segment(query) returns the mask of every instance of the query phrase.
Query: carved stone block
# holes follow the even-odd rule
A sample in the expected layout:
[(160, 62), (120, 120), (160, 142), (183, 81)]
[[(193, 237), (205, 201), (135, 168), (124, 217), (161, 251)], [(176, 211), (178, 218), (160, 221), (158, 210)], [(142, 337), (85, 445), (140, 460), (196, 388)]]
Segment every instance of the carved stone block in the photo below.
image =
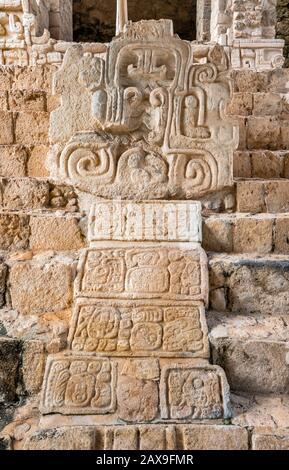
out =
[(47, 363), (43, 389), (44, 393), (41, 407), (43, 413), (51, 413), (59, 412), (63, 414), (101, 414), (112, 413), (115, 409), (115, 402), (116, 374), (114, 365), (106, 358), (99, 358), (83, 356), (70, 356), (61, 355), (57, 356), (50, 356)]
[(188, 364), (172, 364), (162, 368), (160, 394), (161, 406), (161, 415), (163, 419), (168, 419), (177, 420), (182, 419), (188, 421), (195, 419), (216, 419), (229, 417), (230, 413), (229, 404), (229, 388), (224, 371), (219, 366), (206, 366), (198, 367)]
[(150, 304), (141, 302), (111, 301), (86, 301), (78, 304), (75, 308), (74, 316), (70, 333), (70, 346), (73, 351), (82, 352), (94, 352), (100, 355), (117, 356), (140, 356), (177, 357), (188, 356), (209, 358), (209, 349), (204, 308), (201, 304), (193, 304), (189, 302), (176, 303), (174, 302), (166, 303), (159, 301)]
[(89, 228), (88, 237), (91, 242), (102, 240), (143, 241), (158, 241), (201, 242), (202, 221), (201, 218), (201, 206), (199, 202), (173, 201), (148, 201), (139, 203), (135, 202), (119, 201), (103, 201), (95, 203), (91, 209), (89, 220)]
[(109, 249), (90, 249), (85, 251), (80, 262), (78, 275), (75, 284), (75, 296), (80, 297), (103, 298), (114, 297), (132, 299), (158, 298), (176, 300), (190, 300), (206, 302), (208, 293), (207, 266), (207, 260), (205, 252), (199, 247), (166, 248), (157, 246), (142, 248), (126, 248), (116, 247)]
[(166, 20), (152, 21), (127, 24), (125, 31), (110, 42), (106, 55), (85, 55), (81, 45), (68, 49), (62, 68), (56, 74), (54, 84), (54, 94), (62, 94), (62, 105), (52, 112), (50, 131), (52, 148), (50, 162), (52, 174), (61, 179), (71, 182), (80, 189), (106, 198), (121, 197), (142, 199), (175, 197), (197, 198), (207, 193), (232, 185), (231, 163), (233, 151), (238, 142), (237, 127), (223, 113), (231, 94), (231, 83), (228, 77), (228, 58), (223, 48), (213, 45), (198, 45), (181, 40), (173, 35), (172, 22)]
[[(187, 422), (205, 419), (220, 419), (230, 417), (229, 398), (229, 390), (225, 375), (221, 368), (217, 366), (211, 366), (204, 360), (188, 359), (173, 361), (167, 359), (145, 358), (101, 358), (91, 354), (66, 354), (49, 358), (44, 385), (44, 392), (41, 411), (45, 414), (58, 413), (64, 415), (90, 415), (84, 418), (79, 417), (79, 424), (114, 424), (120, 421), (128, 423)], [(70, 417), (58, 416), (57, 421), (59, 426), (71, 423)], [(49, 424), (50, 419), (48, 415), (45, 426)]]

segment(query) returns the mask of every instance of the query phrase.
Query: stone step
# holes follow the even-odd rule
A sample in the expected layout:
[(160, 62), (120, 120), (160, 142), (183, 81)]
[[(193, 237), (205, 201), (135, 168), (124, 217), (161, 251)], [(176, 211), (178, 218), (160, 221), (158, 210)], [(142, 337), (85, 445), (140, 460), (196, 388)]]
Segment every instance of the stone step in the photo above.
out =
[(232, 424), (245, 428), (249, 430), (249, 447), (253, 450), (289, 450), (289, 399), (288, 395), (280, 395), (276, 394), (270, 395), (266, 395), (247, 393), (232, 393), (231, 398), (233, 414)]
[(224, 214), (214, 215), (203, 219), (203, 246), (205, 250), (220, 253), (254, 253), (264, 255), (272, 253), (279, 254), (289, 254), (289, 213), (279, 214), (261, 214), (255, 215), (240, 213)]
[(266, 180), (269, 179), (289, 178), (289, 151), (283, 150), (278, 151), (260, 150), (245, 150), (243, 151), (238, 151), (234, 152), (233, 169), (234, 178), (258, 178)]
[(289, 180), (287, 179), (282, 180), (278, 179), (265, 180), (261, 179), (244, 179), (236, 181), (236, 208), (238, 212), (265, 213), (263, 212), (274, 213), (285, 213), (289, 211)]
[(24, 444), (24, 450), (139, 450), (235, 450), (248, 450), (248, 431), (238, 426), (210, 424), (202, 425), (197, 425), (145, 425), (133, 426), (129, 425), (109, 427), (77, 426), (47, 429), (38, 430), (28, 438)]
[(209, 336), (212, 350), (213, 362), (224, 369), (230, 386), (233, 391), (264, 394), (275, 393), (283, 394), (288, 393), (289, 373), (288, 351), (289, 341), (288, 321), (285, 316), (270, 317), (258, 314), (252, 315), (230, 315), (210, 311), (207, 316), (210, 332)]
[(284, 315), (289, 321), (289, 263), (288, 256), (282, 255), (268, 255), (264, 256), (244, 255), (224, 255), (209, 254), (210, 288), (210, 305), (212, 310), (232, 312), (247, 315), (251, 313), (256, 313), (268, 315)]

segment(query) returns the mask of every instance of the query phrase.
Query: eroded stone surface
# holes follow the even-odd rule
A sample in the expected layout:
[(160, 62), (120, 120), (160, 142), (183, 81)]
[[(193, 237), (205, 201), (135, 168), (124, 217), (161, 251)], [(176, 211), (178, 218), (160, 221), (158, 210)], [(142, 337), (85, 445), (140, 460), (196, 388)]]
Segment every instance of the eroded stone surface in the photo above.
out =
[(193, 300), (206, 302), (207, 296), (207, 261), (205, 253), (201, 248), (189, 249), (170, 249), (157, 246), (149, 248), (140, 248), (136, 246), (133, 248), (91, 249), (85, 251), (79, 266), (79, 272), (75, 285), (75, 293), (77, 297), (108, 298), (112, 296), (131, 299), (152, 298), (160, 298), (170, 300)]
[(98, 421), (105, 425), (107, 413), (112, 415), (109, 422), (113, 423), (118, 419), (131, 423), (171, 420), (185, 420), (189, 422), (196, 419), (209, 419), (226, 418), (230, 416), (228, 383), (222, 369), (216, 366), (210, 366), (204, 361), (197, 361), (191, 362), (185, 361), (171, 362), (153, 359), (116, 359), (98, 358), (87, 355), (66, 354), (50, 357), (44, 382), (42, 408), (44, 414), (55, 412), (73, 415), (90, 414), (99, 415)]
[(119, 356), (124, 356), (132, 354), (155, 356), (178, 356), (209, 357), (209, 348), (207, 340), (207, 331), (204, 308), (202, 304), (169, 302), (165, 303), (160, 301), (149, 304), (148, 302), (106, 302), (93, 300), (89, 302), (80, 301), (76, 306), (70, 334), (71, 350)]
[[(62, 95), (62, 105), (51, 113), (50, 138), (54, 146), (51, 153), (51, 170), (54, 175), (71, 182), (82, 190), (106, 197), (164, 198), (170, 195), (174, 197), (197, 198), (207, 193), (232, 185), (230, 168), (233, 151), (237, 143), (237, 133), (234, 124), (229, 121), (221, 110), (230, 97), (230, 82), (227, 76), (227, 58), (222, 48), (211, 46), (206, 47), (191, 45), (173, 36), (171, 22), (166, 20), (130, 23), (124, 32), (110, 43), (106, 57), (87, 57), (81, 46), (73, 47), (68, 51), (61, 69), (56, 75), (54, 82), (54, 92)], [(196, 59), (190, 60), (190, 54)], [(78, 98), (81, 93), (81, 103)]]

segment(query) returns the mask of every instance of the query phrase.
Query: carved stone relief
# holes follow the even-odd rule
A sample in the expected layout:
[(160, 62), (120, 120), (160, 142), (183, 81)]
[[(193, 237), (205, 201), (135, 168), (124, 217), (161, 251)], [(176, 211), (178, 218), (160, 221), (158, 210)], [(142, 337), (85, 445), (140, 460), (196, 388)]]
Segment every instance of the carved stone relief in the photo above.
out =
[(176, 300), (193, 300), (206, 302), (208, 289), (206, 272), (207, 266), (207, 259), (204, 251), (199, 248), (189, 250), (161, 248), (157, 246), (143, 248), (133, 248), (93, 249), (85, 250), (80, 264), (78, 276), (75, 283), (75, 296), (80, 297), (109, 298), (116, 295), (120, 298), (160, 298)]
[[(147, 201), (141, 203), (124, 201), (100, 201), (92, 206), (88, 221), (91, 246), (83, 251), (75, 282), (74, 311), (69, 334), (68, 351), (50, 358), (46, 368), (43, 390), (42, 409), (43, 414), (58, 413), (66, 415), (94, 415), (92, 421), (100, 424), (131, 423), (153, 423), (171, 421), (189, 422), (198, 419), (214, 419), (225, 418), (230, 415), (228, 385), (223, 371), (218, 367), (208, 365), (209, 352), (208, 333), (205, 317), (205, 306), (208, 294), (208, 271), (206, 255), (200, 246), (201, 232), (201, 205), (195, 202)], [(92, 423), (87, 417), (86, 424)], [(182, 224), (183, 232), (178, 230)]]
[(70, 335), (70, 343), (72, 351), (91, 352), (113, 356), (123, 356), (134, 354), (141, 356), (155, 356), (162, 357), (178, 355), (178, 356), (209, 357), (209, 352), (204, 308), (202, 304), (188, 303), (165, 302), (160, 301), (154, 303), (111, 301), (107, 302), (94, 300), (90, 302), (82, 300), (76, 304)]
[[(50, 131), (52, 147), (50, 162), (52, 174), (56, 177), (71, 182), (80, 189), (97, 195), (110, 198), (114, 197), (163, 198), (168, 197), (197, 198), (206, 193), (219, 190), (232, 185), (231, 164), (232, 154), (238, 140), (236, 126), (225, 116), (224, 111), (231, 94), (231, 83), (227, 76), (228, 60), (223, 48), (216, 45), (199, 45), (181, 40), (173, 35), (172, 22), (168, 20), (128, 23), (125, 31), (111, 42), (105, 55), (86, 55), (81, 46), (72, 47), (67, 53), (62, 68), (55, 76), (54, 93), (62, 95), (62, 105), (52, 113)], [(79, 96), (83, 97), (80, 104)]]
[(275, 39), (276, 11), (277, 0), (256, 0), (252, 1), (228, 0), (214, 0), (212, 3), (211, 26), (211, 40), (228, 47), (232, 68), (250, 68), (260, 70), (268, 70), (282, 67), (284, 63), (283, 51), (284, 41)]

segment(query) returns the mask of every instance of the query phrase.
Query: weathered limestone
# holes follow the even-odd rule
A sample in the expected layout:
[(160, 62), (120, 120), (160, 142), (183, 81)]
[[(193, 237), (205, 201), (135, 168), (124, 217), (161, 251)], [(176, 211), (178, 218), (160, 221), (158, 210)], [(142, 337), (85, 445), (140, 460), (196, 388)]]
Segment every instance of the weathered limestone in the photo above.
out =
[[(228, 385), (223, 370), (206, 362), (209, 355), (204, 307), (207, 301), (207, 261), (199, 243), (201, 237), (200, 216), (200, 207), (199, 203), (165, 202), (152, 203), (108, 202), (95, 203), (90, 213), (89, 222), (89, 238), (93, 247), (85, 250), (79, 264), (74, 291), (75, 307), (69, 338), (70, 351), (49, 358), (46, 368), (41, 409), (43, 414), (56, 413), (71, 415), (93, 415), (93, 421), (102, 424), (124, 422), (133, 423), (165, 421), (226, 418), (230, 416)], [(187, 395), (187, 389), (192, 391)]]
[[(200, 46), (187, 43), (173, 36), (171, 21), (128, 23), (124, 33), (113, 40), (109, 45), (106, 55), (88, 57), (81, 46), (72, 47), (67, 53), (62, 67), (56, 75), (54, 81), (54, 93), (62, 95), (62, 105), (51, 113), (50, 140), (53, 145), (50, 156), (52, 174), (59, 179), (71, 182), (80, 189), (104, 197), (152, 198), (179, 197), (191, 199), (232, 186), (231, 164), (233, 151), (236, 147), (238, 137), (235, 124), (230, 123), (222, 111), (230, 97), (230, 82), (227, 76), (227, 56), (220, 46)], [(142, 62), (146, 56), (147, 64)]]
[(233, 68), (251, 68), (257, 70), (269, 70), (275, 68), (282, 67), (285, 61), (283, 54), (284, 40), (279, 40), (275, 39), (276, 10), (277, 0), (258, 0), (253, 2), (245, 0), (244, 1), (232, 0), (215, 0), (211, 2), (211, 40), (215, 41), (224, 46), (229, 46), (231, 64)]
[(116, 426), (106, 427), (78, 426), (44, 430), (40, 430), (25, 442), (25, 450), (122, 450), (241, 450), (248, 450), (248, 431), (237, 426), (207, 425), (187, 425), (183, 426), (173, 425), (152, 425), (148, 426), (142, 425), (140, 426)]

